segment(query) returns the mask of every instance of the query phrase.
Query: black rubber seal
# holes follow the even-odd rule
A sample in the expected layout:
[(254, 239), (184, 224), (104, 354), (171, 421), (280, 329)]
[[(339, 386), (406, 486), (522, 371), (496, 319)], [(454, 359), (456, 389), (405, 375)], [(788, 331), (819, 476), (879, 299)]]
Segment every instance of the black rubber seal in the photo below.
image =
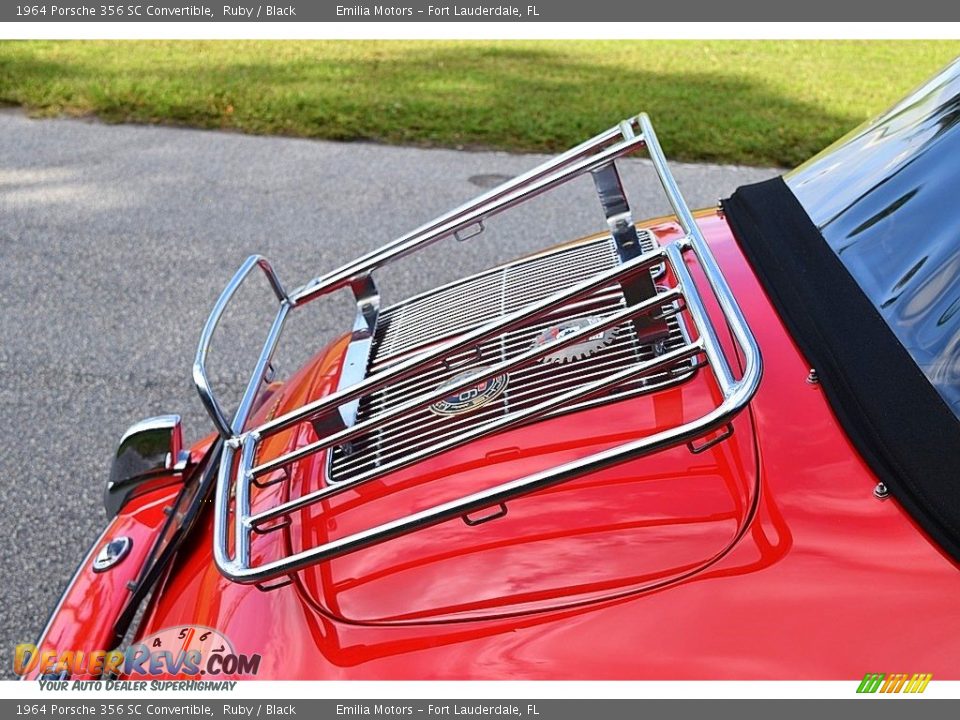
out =
[(960, 560), (960, 423), (837, 257), (781, 177), (740, 188), (722, 206), (738, 242), (795, 341), (815, 369), (834, 412), (855, 447), (891, 493), (942, 548), (956, 560)]

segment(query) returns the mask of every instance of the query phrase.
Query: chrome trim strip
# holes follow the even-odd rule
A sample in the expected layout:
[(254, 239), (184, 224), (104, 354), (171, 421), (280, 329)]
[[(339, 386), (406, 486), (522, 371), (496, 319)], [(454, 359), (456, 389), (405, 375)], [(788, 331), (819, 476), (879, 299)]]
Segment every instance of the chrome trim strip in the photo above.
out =
[[(345, 390), (361, 381), (366, 373), (373, 344), (373, 340), (380, 311), (380, 296), (372, 276), (368, 275), (352, 283), (352, 289), (356, 300), (357, 310), (350, 341), (346, 350), (336, 391)], [(345, 427), (350, 427), (355, 423), (359, 405), (359, 399), (340, 405), (340, 415)]]
[[(332, 558), (518, 497), (567, 480), (695, 439), (726, 425), (746, 406), (758, 387), (763, 367), (758, 345), (670, 172), (648, 117), (641, 114), (465, 205), (299, 289), (290, 297), (272, 280), (281, 307), (246, 392), (255, 395), (289, 309), (350, 284), (359, 300), (355, 329), (376, 328), (377, 302), (362, 309), (363, 288), (372, 287), (371, 271), (384, 264), (515, 205), (586, 172), (590, 172), (644, 145), (685, 235), (681, 240), (640, 256), (415, 355), (249, 431), (244, 429), (251, 404), (242, 402), (232, 424), (227, 422), (208, 385), (205, 368), (209, 341), (227, 303), (255, 264), (275, 278), (259, 256), (249, 258), (222, 294), (202, 334), (194, 370), (195, 381), (209, 413), (226, 440), (219, 470), (215, 502), (214, 553), (219, 570), (229, 579), (244, 583), (257, 583), (291, 573), (322, 560)], [(598, 329), (597, 324), (489, 367), (453, 387), (423, 392), (380, 416), (331, 432), (322, 432), (320, 440), (254, 466), (259, 442), (268, 436), (354, 402), (366, 394), (423, 371), (431, 364), (550, 313), (559, 304), (578, 300), (602, 286), (621, 281), (658, 263), (671, 267), (678, 287), (606, 317), (602, 324), (611, 326), (661, 305), (681, 301), (696, 331), (696, 339), (664, 354), (610, 374), (538, 404), (488, 422), (390, 462), (388, 471), (406, 466), (454, 446), (548, 413), (565, 404), (589, 398), (603, 389), (696, 356), (704, 356), (722, 397), (718, 406), (698, 419), (566, 464), (524, 477), (256, 566), (250, 563), (252, 531), (261, 524), (296, 512), (372, 478), (371, 471), (253, 514), (250, 507), (250, 484), (257, 477), (360, 434), (372, 426), (424, 406), (453, 390), (535, 360)], [(693, 251), (745, 360), (742, 376), (737, 380), (686, 263), (685, 252)], [(227, 537), (231, 512), (236, 537), (231, 548)], [(231, 495), (235, 489), (235, 505), (231, 509)]]
[[(658, 171), (658, 177), (680, 224), (687, 236), (684, 246), (692, 249), (702, 267), (707, 280), (727, 319), (738, 344), (745, 353), (745, 365), (749, 368), (756, 365), (758, 377), (762, 372), (762, 360), (759, 347), (739, 306), (676, 183), (668, 168), (666, 159), (649, 118), (646, 113), (640, 113), (639, 120), (644, 137), (648, 138), (647, 149), (650, 157)], [(723, 387), (730, 390), (734, 384), (729, 365), (725, 360), (720, 365)], [(708, 323), (705, 330), (715, 336), (715, 332)]]
[[(421, 246), (429, 244), (507, 208), (518, 201), (517, 196), (511, 200), (506, 198), (516, 195), (515, 191), (522, 189), (519, 199), (525, 199), (531, 191), (536, 195), (572, 175), (588, 171), (628, 152), (643, 141), (634, 137), (632, 127), (639, 118), (631, 118), (527, 172), (501, 185), (393, 241), (311, 282), (294, 292), (294, 301), (300, 302), (339, 288), (352, 277), (368, 274), (385, 263), (402, 257)], [(588, 167), (576, 170), (570, 168), (571, 163), (618, 139), (621, 140), (599, 159), (594, 158)]]
[(696, 438), (727, 423), (751, 398), (760, 374), (750, 373), (747, 384), (739, 384), (735, 392), (713, 411), (694, 422), (606, 451), (520, 479), (509, 482), (330, 542), (292, 556), (256, 567), (246, 567), (231, 563), (219, 568), (230, 580), (243, 583), (252, 583), (294, 572), (326, 559), (337, 557), (427, 527), (557, 484)]
[[(527, 365), (547, 354), (579, 341), (597, 331), (617, 325), (639, 313), (653, 309), (657, 304), (654, 299), (642, 306), (629, 307), (594, 325), (585, 327), (558, 340), (532, 349), (524, 353), (491, 366), (459, 382), (419, 395), (379, 416), (329, 436), (248, 470), (248, 474), (253, 480), (333, 445), (342, 443), (367, 431), (372, 427), (433, 403), (447, 395), (520, 366)], [(420, 460), (487, 434), (499, 431), (539, 416), (573, 399), (590, 396), (592, 391), (600, 390), (610, 385), (612, 377), (616, 384), (631, 377), (669, 365), (697, 354), (702, 350), (696, 342), (646, 361), (638, 363), (579, 388), (574, 389), (531, 407), (508, 414), (488, 423), (464, 430), (448, 440), (410, 454), (378, 470), (377, 474), (400, 469)], [(278, 506), (265, 513), (251, 517), (251, 523), (256, 524), (337, 494), (369, 480), (362, 476), (346, 481), (342, 481)], [(681, 296), (678, 289), (674, 296)]]
[(228, 551), (228, 518), (233, 511), (230, 507), (230, 496), (231, 492), (230, 471), (233, 466), (234, 457), (239, 444), (234, 438), (224, 443), (218, 471), (217, 484), (214, 496), (214, 557), (218, 568), (230, 567), (234, 562), (233, 558)]
[[(288, 296), (269, 262), (261, 255), (251, 255), (244, 262), (231, 279), (219, 297), (203, 329), (193, 365), (193, 379), (204, 406), (221, 436), (225, 439), (232, 437), (237, 432), (242, 432), (242, 428), (277, 342), (288, 310), (295, 304)], [(231, 299), (255, 267), (259, 267), (265, 274), (280, 303), (280, 307), (235, 417), (233, 424), (228, 421), (212, 390), (206, 367), (210, 345), (215, 331)]]
[(500, 317), (477, 328), (430, 349), (416, 354), (356, 384), (307, 404), (296, 410), (272, 419), (256, 429), (263, 437), (271, 435), (379, 389), (394, 381), (403, 379), (415, 373), (428, 363), (438, 361), (458, 350), (510, 330), (549, 313), (559, 303), (584, 297), (594, 290), (657, 264), (665, 258), (664, 248), (659, 248), (559, 292), (553, 294), (542, 300)]
[[(248, 508), (252, 475), (249, 471), (245, 471), (242, 480), (236, 484), (234, 520), (235, 524), (235, 543), (236, 551), (234, 562), (241, 566), (249, 566), (250, 552), (250, 526), (246, 513), (239, 509)], [(254, 433), (245, 437), (241, 444), (241, 467), (250, 467), (254, 461), (256, 450), (257, 437)]]
[(334, 497), (374, 478), (385, 472), (400, 470), (426, 458), (486, 435), (501, 431), (539, 417), (572, 400), (590, 396), (609, 387), (617, 385), (631, 378), (695, 356), (703, 351), (701, 343), (696, 341), (688, 345), (639, 364), (632, 365), (531, 407), (503, 416), (492, 422), (466, 430), (459, 434), (429, 447), (407, 455), (377, 469), (376, 473), (362, 474), (350, 480), (331, 485), (260, 513), (248, 517), (250, 528), (256, 527), (268, 521), (305, 507), (316, 502)]

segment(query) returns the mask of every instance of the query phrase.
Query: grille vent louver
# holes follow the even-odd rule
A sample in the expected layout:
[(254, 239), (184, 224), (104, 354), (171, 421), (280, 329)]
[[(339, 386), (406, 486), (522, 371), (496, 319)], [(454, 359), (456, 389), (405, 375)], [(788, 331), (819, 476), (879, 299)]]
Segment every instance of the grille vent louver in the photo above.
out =
[[(615, 266), (619, 262), (614, 241), (608, 237), (527, 259), (437, 289), (381, 311), (367, 374), (373, 375), (429, 345), (460, 334)], [(348, 447), (334, 447), (330, 464), (331, 481), (355, 480), (378, 474), (378, 468), (404, 455), (434, 444), (465, 429), (518, 409), (523, 409), (624, 368), (685, 344), (688, 339), (676, 316), (668, 318), (669, 334), (657, 348), (639, 341), (630, 322), (616, 327), (612, 342), (588, 357), (561, 363), (536, 363), (511, 372), (506, 390), (491, 402), (461, 415), (438, 416), (426, 408), (379, 426), (373, 431), (353, 440)], [(463, 351), (409, 379), (366, 396), (360, 402), (357, 421), (370, 419), (413, 397), (433, 389), (463, 371), (500, 362), (528, 350), (544, 330), (561, 322), (588, 317), (600, 319), (626, 306), (622, 290), (616, 285), (603, 288), (581, 301), (558, 307), (556, 311), (536, 322), (482, 343), (478, 348)], [(564, 413), (642, 393), (681, 381), (695, 372), (691, 362), (617, 387), (607, 394), (568, 405), (552, 414)], [(655, 239), (643, 230), (640, 235), (644, 253), (655, 248)], [(655, 278), (662, 268), (653, 269)]]

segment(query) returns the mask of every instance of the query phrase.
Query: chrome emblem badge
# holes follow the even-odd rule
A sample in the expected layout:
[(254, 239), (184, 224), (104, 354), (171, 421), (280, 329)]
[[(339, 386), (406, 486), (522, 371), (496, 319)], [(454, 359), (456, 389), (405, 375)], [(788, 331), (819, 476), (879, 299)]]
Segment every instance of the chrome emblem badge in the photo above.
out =
[[(577, 342), (557, 350), (542, 357), (540, 362), (561, 364), (591, 356), (614, 342), (617, 332), (616, 328), (607, 328), (584, 338)], [(568, 321), (548, 327), (537, 336), (534, 342), (534, 347), (539, 347), (563, 338), (575, 332), (600, 322), (600, 318), (592, 317), (586, 317)]]
[[(448, 395), (430, 406), (430, 410), (433, 414), (441, 416), (450, 416), (457, 415), (471, 411), (486, 404), (500, 396), (506, 388), (508, 383), (508, 375), (499, 375), (467, 386)], [(450, 388), (487, 369), (486, 367), (477, 367), (457, 374), (443, 383), (436, 389)]]
[(92, 566), (94, 572), (103, 572), (113, 567), (123, 560), (128, 554), (132, 546), (132, 540), (126, 536), (117, 536), (109, 541), (99, 552), (93, 561)]

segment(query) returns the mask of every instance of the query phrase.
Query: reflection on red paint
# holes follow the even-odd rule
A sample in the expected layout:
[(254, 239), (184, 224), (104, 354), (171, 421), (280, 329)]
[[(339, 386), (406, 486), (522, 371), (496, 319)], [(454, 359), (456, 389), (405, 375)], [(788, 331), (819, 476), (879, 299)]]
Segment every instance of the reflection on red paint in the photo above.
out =
[[(447, 679), (859, 679), (868, 667), (921, 667), (942, 679), (960, 679), (957, 657), (960, 617), (954, 606), (960, 587), (959, 569), (932, 544), (893, 500), (879, 501), (871, 495), (876, 479), (850, 445), (818, 387), (805, 382), (809, 366), (790, 339), (732, 238), (726, 222), (715, 213), (701, 213), (698, 220), (761, 345), (765, 374), (753, 403), (736, 419), (733, 436), (698, 455), (675, 448), (510, 502), (505, 513), (472, 527), (456, 520), (301, 571), (286, 585), (270, 591), (231, 583), (219, 575), (213, 562), (210, 518), (206, 516), (147, 611), (138, 636), (181, 624), (213, 626), (232, 639), (238, 651), (262, 655), (258, 678)], [(716, 389), (704, 374), (666, 391), (560, 417), (483, 439), (356, 489), (253, 539), (254, 562), (268, 560), (474, 489), (517, 477), (677, 423), (716, 401)], [(261, 412), (281, 413), (335, 388), (343, 340), (315, 359), (270, 400)], [(327, 461), (320, 453), (292, 467), (289, 478), (253, 490), (254, 510), (318, 486)], [(264, 457), (315, 438), (309, 422), (264, 442)], [(78, 598), (64, 613), (64, 625), (84, 623), (94, 632), (89, 605)], [(676, 235), (677, 227), (666, 219), (650, 225), (665, 242)], [(882, 633), (864, 619), (897, 617)]]

